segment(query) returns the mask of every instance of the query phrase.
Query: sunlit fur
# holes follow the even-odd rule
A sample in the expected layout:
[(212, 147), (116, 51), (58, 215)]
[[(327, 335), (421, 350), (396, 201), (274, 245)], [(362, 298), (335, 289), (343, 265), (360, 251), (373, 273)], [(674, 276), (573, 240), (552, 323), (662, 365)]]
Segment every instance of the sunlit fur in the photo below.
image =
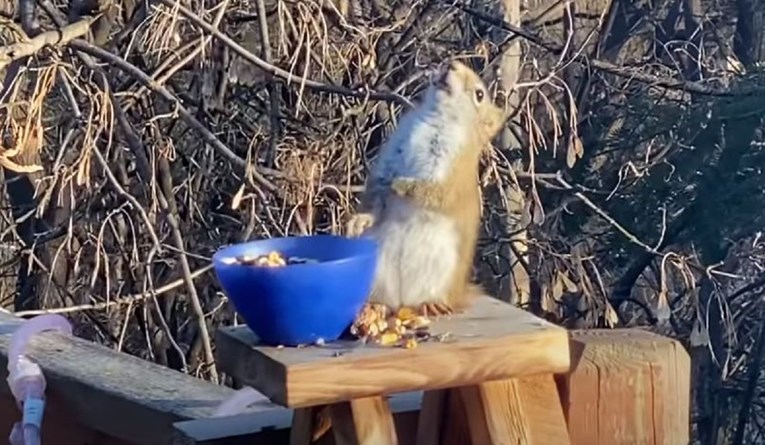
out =
[[(461, 62), (451, 62), (428, 88), (420, 105), (405, 115), (394, 133), (384, 145), (371, 171), (365, 199), (369, 227), (364, 234), (377, 239), (380, 247), (377, 272), (371, 300), (396, 308), (402, 306), (417, 306), (427, 303), (442, 303), (458, 309), (466, 304), (469, 294), (478, 292), (469, 282), (480, 218), (480, 194), (478, 188), (478, 165), (481, 151), (499, 130), (504, 121), (504, 114), (490, 99), (483, 83), (477, 74)], [(406, 196), (392, 192), (390, 186), (397, 178), (413, 182), (412, 195)], [(477, 101), (476, 92), (483, 90), (483, 102)]]

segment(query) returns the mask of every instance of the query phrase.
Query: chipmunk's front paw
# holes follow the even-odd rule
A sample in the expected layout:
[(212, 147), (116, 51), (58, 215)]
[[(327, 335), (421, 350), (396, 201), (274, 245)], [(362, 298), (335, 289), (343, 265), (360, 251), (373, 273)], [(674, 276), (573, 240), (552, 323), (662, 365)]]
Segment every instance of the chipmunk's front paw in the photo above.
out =
[(361, 235), (365, 231), (374, 224), (375, 220), (373, 214), (369, 213), (360, 213), (353, 216), (348, 223), (346, 227), (346, 235), (353, 237), (357, 237)]
[(395, 194), (403, 197), (411, 195), (414, 191), (417, 186), (417, 180), (409, 178), (395, 178), (391, 184), (391, 188)]

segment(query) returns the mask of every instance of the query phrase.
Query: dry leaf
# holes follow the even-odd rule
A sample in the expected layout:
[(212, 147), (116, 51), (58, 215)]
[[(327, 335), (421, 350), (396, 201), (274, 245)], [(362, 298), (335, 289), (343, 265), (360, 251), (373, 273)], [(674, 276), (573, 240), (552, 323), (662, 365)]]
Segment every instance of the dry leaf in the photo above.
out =
[(6, 158), (12, 158), (18, 155), (21, 151), (19, 147), (9, 148), (11, 149), (5, 149), (3, 146), (2, 151), (2, 156)]
[(569, 144), (567, 151), (566, 157), (566, 161), (568, 168), (573, 168), (574, 165), (576, 161), (576, 155), (573, 148), (571, 144)]
[(552, 301), (555, 297), (550, 294), (555, 292), (555, 290), (551, 291), (546, 285), (542, 285), (541, 292), (541, 307), (543, 311), (547, 312), (551, 312), (553, 307)]
[(608, 129), (606, 133), (606, 139), (609, 143), (617, 139), (623, 127), (625, 121), (623, 117), (617, 117), (611, 124)]
[(487, 43), (484, 41), (482, 41), (476, 45), (474, 53), (485, 60), (488, 60), (491, 53)]
[(367, 53), (363, 58), (361, 63), (362, 67), (367, 69), (372, 70), (376, 69), (377, 65), (376, 64), (376, 58), (374, 54), (370, 53)]
[(667, 293), (666, 289), (662, 289), (659, 293), (658, 298), (658, 302), (657, 306), (656, 315), (657, 320), (661, 321), (665, 321), (669, 320), (671, 313), (670, 306), (669, 308)]
[(245, 188), (245, 184), (242, 184), (237, 192), (234, 196), (232, 200), (231, 209), (235, 210), (240, 206)]
[(733, 55), (727, 55), (726, 58), (726, 67), (725, 65), (726, 70), (732, 73), (739, 75), (744, 75), (746, 72), (745, 66)]
[(562, 297), (564, 290), (563, 282), (562, 281), (558, 275), (554, 281), (552, 289), (552, 298), (556, 301), (560, 301)]
[(618, 320), (618, 315), (615, 310), (610, 303), (606, 302), (605, 319), (607, 325), (611, 328), (615, 327), (618, 323), (619, 319)]
[(347, 18), (349, 13), (349, 0), (340, 0), (337, 4), (339, 10), (341, 14), (344, 18)]
[(577, 135), (572, 135), (569, 142), (568, 146), (567, 155), (567, 164), (569, 168), (573, 168), (577, 160), (583, 156), (584, 150), (583, 145), (580, 139)]
[(525, 195), (521, 188), (513, 184), (507, 186), (505, 191), (507, 198), (507, 207), (509, 211), (515, 213), (522, 213), (526, 203)]
[(669, 255), (665, 255), (662, 260), (660, 272), (660, 291), (658, 297), (656, 316), (659, 321), (665, 321), (669, 320), (671, 313), (668, 302), (667, 280), (668, 274), (665, 266), (670, 257)]
[(566, 291), (572, 293), (577, 292), (578, 288), (576, 284), (568, 277), (566, 273), (559, 271), (558, 272), (558, 277), (563, 283)]
[(41, 165), (19, 165), (3, 155), (0, 155), (0, 166), (10, 171), (18, 173), (32, 173), (44, 170)]
[(519, 227), (526, 227), (530, 225), (532, 221), (532, 216), (531, 212), (532, 202), (527, 200), (524, 204), (521, 214), (520, 222)]
[(532, 208), (532, 219), (535, 225), (540, 226), (544, 223), (545, 217), (545, 213), (540, 203), (535, 200), (535, 204)]
[(704, 347), (708, 346), (709, 342), (709, 337), (706, 329), (703, 322), (697, 317), (693, 325), (690, 337), (690, 345), (693, 347)]
[(86, 150), (82, 155), (82, 159), (78, 166), (78, 170), (76, 178), (76, 185), (80, 186), (86, 183), (89, 176), (90, 156), (90, 151)]

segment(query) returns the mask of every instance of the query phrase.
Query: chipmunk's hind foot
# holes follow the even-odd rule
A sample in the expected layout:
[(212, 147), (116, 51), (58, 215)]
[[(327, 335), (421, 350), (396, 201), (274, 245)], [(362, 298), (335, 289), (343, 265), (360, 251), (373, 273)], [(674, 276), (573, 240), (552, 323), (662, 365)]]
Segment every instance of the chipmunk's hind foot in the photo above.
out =
[(427, 317), (435, 316), (435, 317), (451, 315), (455, 313), (454, 308), (450, 304), (441, 302), (427, 302), (422, 304), (417, 308), (417, 312), (421, 315)]
[(346, 226), (346, 232), (347, 236), (353, 237), (357, 237), (362, 234), (375, 223), (375, 219), (373, 213), (358, 213), (352, 217)]

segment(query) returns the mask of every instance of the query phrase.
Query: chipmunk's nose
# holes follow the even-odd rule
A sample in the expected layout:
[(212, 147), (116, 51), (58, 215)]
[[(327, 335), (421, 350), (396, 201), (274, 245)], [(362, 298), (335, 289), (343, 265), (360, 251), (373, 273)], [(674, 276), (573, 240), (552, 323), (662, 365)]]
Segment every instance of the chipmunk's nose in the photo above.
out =
[(438, 71), (439, 75), (439, 77), (445, 77), (450, 73), (456, 70), (458, 65), (458, 62), (454, 61), (446, 61), (441, 64)]
[(451, 73), (453, 73), (458, 66), (458, 63), (453, 61), (443, 61), (432, 73), (431, 82), (437, 89), (448, 93), (451, 92), (451, 87), (449, 79)]
[(447, 61), (449, 62), (442, 63), (438, 70), (437, 79), (438, 83), (443, 83), (447, 81), (449, 74), (453, 72), (457, 69), (457, 62), (453, 61)]
[(433, 67), (429, 70), (428, 78), (430, 82), (434, 84), (440, 82), (445, 72), (445, 68), (443, 64), (440, 64)]

